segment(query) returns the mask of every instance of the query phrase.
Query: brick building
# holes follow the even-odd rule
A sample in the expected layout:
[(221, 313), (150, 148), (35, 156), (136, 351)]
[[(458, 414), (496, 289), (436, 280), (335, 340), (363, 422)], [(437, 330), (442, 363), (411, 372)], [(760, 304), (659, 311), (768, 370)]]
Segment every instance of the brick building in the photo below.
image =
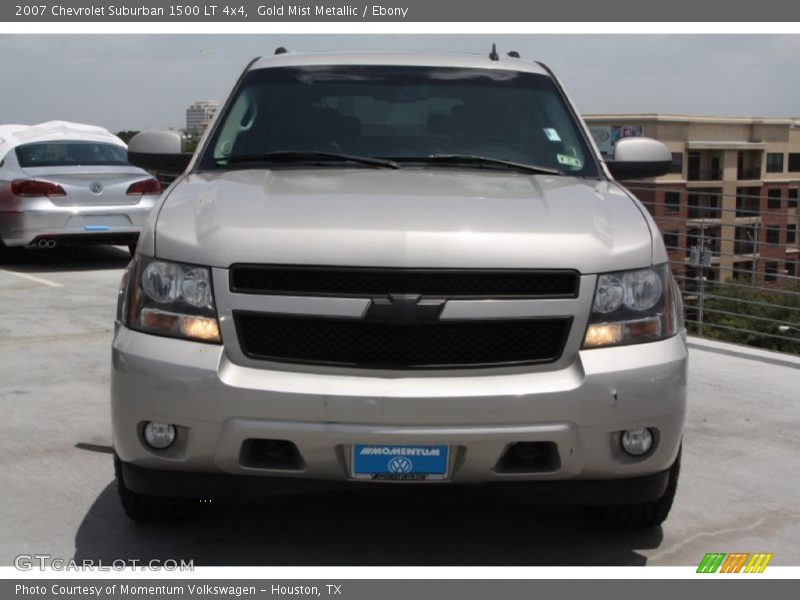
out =
[(672, 172), (662, 177), (625, 183), (648, 208), (661, 228), (676, 274), (689, 285), (697, 274), (691, 260), (692, 248), (703, 246), (712, 252), (711, 266), (704, 273), (710, 281), (744, 280), (776, 286), (800, 275), (798, 190), (800, 186), (800, 119), (704, 117), (655, 114), (641, 115), (590, 115), (584, 117), (601, 151), (611, 156), (614, 143), (622, 137), (639, 136), (651, 137), (665, 143), (673, 154)]

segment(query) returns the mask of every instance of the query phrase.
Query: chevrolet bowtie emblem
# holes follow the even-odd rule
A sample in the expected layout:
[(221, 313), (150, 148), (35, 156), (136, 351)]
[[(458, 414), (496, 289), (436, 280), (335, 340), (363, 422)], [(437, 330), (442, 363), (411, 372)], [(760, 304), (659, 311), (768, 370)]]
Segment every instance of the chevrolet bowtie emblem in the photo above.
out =
[(437, 323), (446, 301), (433, 299), (427, 300), (422, 300), (421, 295), (413, 294), (391, 294), (385, 297), (374, 297), (364, 317), (365, 322), (410, 326)]

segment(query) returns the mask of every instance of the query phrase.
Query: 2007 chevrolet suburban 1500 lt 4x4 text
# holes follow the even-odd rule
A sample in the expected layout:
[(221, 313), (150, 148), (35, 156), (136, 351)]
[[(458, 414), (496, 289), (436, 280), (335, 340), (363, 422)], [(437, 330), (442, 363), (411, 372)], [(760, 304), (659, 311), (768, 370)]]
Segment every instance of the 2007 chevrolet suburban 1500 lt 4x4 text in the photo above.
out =
[(180, 137), (170, 132), (144, 132), (129, 143), (133, 163), (182, 172), (154, 209), (121, 286), (113, 350), (112, 405), (116, 471), (123, 507), (133, 519), (173, 518), (191, 513), (199, 498), (344, 487), (360, 490), (372, 486), (492, 486), (592, 506), (597, 514), (621, 524), (652, 526), (665, 520), (675, 494), (685, 409), (687, 356), (680, 298), (657, 227), (639, 202), (613, 179), (655, 176), (668, 170), (671, 156), (660, 142), (638, 137), (617, 142), (613, 160), (604, 161), (555, 76), (543, 65), (512, 57), (435, 54), (280, 54), (250, 63), (192, 156), (180, 154)]

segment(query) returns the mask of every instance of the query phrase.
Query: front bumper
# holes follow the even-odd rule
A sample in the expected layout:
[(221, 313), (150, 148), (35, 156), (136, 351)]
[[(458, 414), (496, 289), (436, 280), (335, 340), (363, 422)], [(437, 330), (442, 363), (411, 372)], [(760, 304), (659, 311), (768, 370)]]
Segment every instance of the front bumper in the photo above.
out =
[(94, 206), (57, 206), (45, 198), (26, 199), (25, 205), (17, 212), (0, 212), (0, 240), (7, 246), (26, 246), (42, 239), (53, 239), (65, 243), (135, 243), (149, 214), (158, 198), (157, 196), (145, 196), (137, 204)]
[[(142, 334), (119, 326), (113, 343), (112, 406), (114, 448), (122, 463), (138, 472), (159, 471), (214, 477), (222, 475), (311, 480), (328, 484), (358, 485), (349, 479), (351, 444), (450, 444), (450, 483), (470, 484), (570, 480), (594, 481), (641, 478), (665, 472), (673, 463), (679, 448), (685, 412), (687, 353), (683, 335), (653, 343), (580, 352), (565, 369), (520, 369), (514, 372), (377, 376), (352, 375), (341, 372), (314, 373), (243, 366), (232, 362), (223, 347)], [(496, 466), (510, 444), (523, 441), (556, 443), (559, 458), (557, 468), (537, 472), (505, 472)], [(290, 469), (258, 468), (242, 464), (242, 444), (249, 439), (274, 439), (292, 441), (302, 458), (302, 467)], [(655, 447), (642, 459), (625, 455), (618, 443), (620, 430), (645, 426), (657, 430)], [(160, 452), (145, 447), (140, 432), (145, 421), (169, 422), (178, 426), (178, 438), (171, 448)]]
[[(350, 481), (311, 480), (303, 478), (229, 474), (225, 473), (201, 473), (147, 469), (128, 463), (119, 462), (117, 472), (128, 490), (145, 495), (197, 499), (236, 499), (267, 496), (352, 490), (398, 492), (397, 484)], [(459, 492), (468, 487), (471, 494), (486, 492), (512, 494), (514, 498), (534, 501), (599, 506), (650, 502), (662, 497), (669, 483), (670, 471), (666, 470), (655, 474), (634, 478), (599, 480), (557, 480), (502, 482), (459, 485)], [(419, 490), (428, 484), (412, 484), (402, 486)]]

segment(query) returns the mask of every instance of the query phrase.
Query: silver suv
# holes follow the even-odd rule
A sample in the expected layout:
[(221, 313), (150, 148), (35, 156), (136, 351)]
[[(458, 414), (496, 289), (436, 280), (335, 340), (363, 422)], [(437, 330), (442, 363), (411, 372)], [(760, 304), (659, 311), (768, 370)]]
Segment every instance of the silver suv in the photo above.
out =
[(116, 475), (127, 516), (139, 520), (175, 518), (193, 514), (205, 499), (340, 488), (397, 490), (397, 486), (491, 487), (590, 506), (593, 514), (622, 525), (653, 526), (665, 520), (675, 495), (685, 409), (687, 356), (680, 298), (658, 229), (642, 205), (613, 178), (650, 177), (667, 171), (671, 156), (662, 144), (642, 137), (619, 141), (612, 160), (604, 161), (558, 81), (546, 66), (510, 55), (400, 54), (294, 54), (281, 51), (249, 64), (192, 157), (180, 153), (180, 137), (168, 132), (144, 132), (130, 142), (130, 159), (150, 168), (183, 172), (155, 207), (122, 283), (113, 348), (112, 401)]

